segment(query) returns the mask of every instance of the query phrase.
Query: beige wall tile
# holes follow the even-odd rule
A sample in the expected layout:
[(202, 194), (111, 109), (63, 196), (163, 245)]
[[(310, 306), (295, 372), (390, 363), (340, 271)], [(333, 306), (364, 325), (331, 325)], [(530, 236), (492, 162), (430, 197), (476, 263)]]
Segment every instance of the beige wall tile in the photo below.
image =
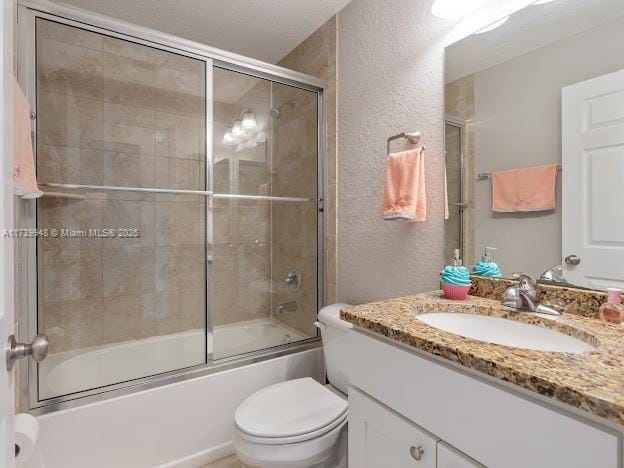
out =
[(102, 297), (102, 251), (97, 249), (89, 250), (60, 250), (43, 252), (43, 264), (39, 271), (42, 297), (44, 302), (57, 302)]
[(190, 245), (203, 246), (205, 239), (205, 205), (200, 203), (183, 203), (159, 202), (156, 204), (155, 221), (155, 233), (156, 245), (161, 246)]
[(102, 315), (102, 302), (100, 298), (46, 303), (40, 305), (39, 314), (39, 332), (47, 334), (50, 344), (49, 353), (55, 353), (80, 348), (98, 345), (102, 342), (102, 329), (101, 325)]
[(39, 182), (97, 185), (102, 185), (102, 151), (86, 149), (52, 146), (43, 144), (38, 146), (37, 151), (37, 174)]
[(37, 49), (37, 62), (38, 84), (39, 91), (81, 96), (98, 100), (102, 100), (102, 55), (100, 51), (90, 49), (80, 46), (49, 40), (39, 42)]
[(176, 246), (174, 247), (158, 247), (156, 250), (156, 290), (160, 292), (184, 289), (198, 289), (202, 288), (205, 282), (204, 267), (206, 258), (204, 246)]
[[(98, 200), (85, 199), (81, 200), (51, 197), (43, 197), (38, 202), (38, 227), (42, 229), (73, 230), (81, 230), (98, 229), (102, 227), (102, 202)], [(73, 249), (82, 249), (97, 248), (101, 246), (101, 240), (93, 237), (71, 237), (60, 236), (56, 237), (41, 237), (39, 241), (40, 248), (44, 250)]]
[(102, 250), (103, 254), (103, 285), (102, 291), (103, 297), (110, 297), (120, 295), (139, 294), (153, 292), (155, 283), (154, 273), (155, 257), (154, 248), (130, 247), (121, 247), (117, 248), (105, 248)]
[[(205, 289), (197, 289), (195, 290), (186, 290), (162, 292), (156, 294), (156, 306), (154, 320), (154, 333), (157, 335), (165, 335), (195, 329), (201, 329), (205, 327)], [(204, 354), (202, 349), (201, 355), (203, 359)]]
[[(109, 151), (103, 151), (103, 184), (109, 186), (142, 187), (154, 187), (154, 181), (155, 161), (153, 157), (148, 156), (142, 157), (137, 154)], [(110, 198), (127, 197), (132, 194), (123, 194), (107, 193), (106, 196)]]
[(37, 138), (39, 144), (78, 148), (101, 149), (102, 145), (102, 102), (75, 96), (54, 93), (42, 92), (38, 94), (37, 110), (38, 114), (38, 129)]
[(155, 207), (154, 202), (144, 201), (112, 200), (103, 200), (102, 224), (103, 226), (110, 229), (140, 229), (140, 238), (121, 238), (107, 239), (103, 241), (105, 247), (145, 247), (154, 246), (155, 216)]
[(70, 45), (76, 45), (97, 50), (102, 50), (102, 35), (74, 27), (64, 25), (56, 22), (38, 18), (36, 21), (36, 31), (37, 37), (46, 40), (52, 40), (64, 43)]
[(205, 131), (205, 120), (190, 117), (157, 112), (155, 116), (155, 155), (176, 158), (203, 160), (205, 155), (205, 148), (203, 134)]

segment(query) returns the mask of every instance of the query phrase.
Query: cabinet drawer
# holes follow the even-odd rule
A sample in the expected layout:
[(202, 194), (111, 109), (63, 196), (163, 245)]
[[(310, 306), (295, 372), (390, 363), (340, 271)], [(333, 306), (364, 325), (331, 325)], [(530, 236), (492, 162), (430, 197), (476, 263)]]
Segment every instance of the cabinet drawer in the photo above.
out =
[(436, 468), (436, 450), (437, 438), (407, 420), (378, 402), (355, 389), (349, 388), (349, 467), (356, 468)]

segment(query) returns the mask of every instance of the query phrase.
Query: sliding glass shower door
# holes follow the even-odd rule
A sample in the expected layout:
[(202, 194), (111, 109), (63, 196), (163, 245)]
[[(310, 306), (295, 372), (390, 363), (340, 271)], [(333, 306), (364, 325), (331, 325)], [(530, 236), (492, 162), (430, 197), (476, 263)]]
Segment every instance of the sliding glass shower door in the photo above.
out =
[(206, 130), (206, 61), (192, 58), (38, 18), (36, 23), (37, 53), (37, 176), (42, 183), (88, 185), (102, 188), (83, 191), (51, 186), (37, 204), (37, 226), (50, 235), (37, 238), (38, 329), (50, 339), (50, 355), (39, 367), (39, 399), (51, 398), (204, 363), (206, 358), (205, 321), (206, 196), (148, 192), (141, 189), (205, 190)]
[(28, 207), (26, 227), (37, 227), (38, 236), (28, 241), (28, 312), (31, 334), (46, 333), (50, 343), (49, 356), (37, 365), (29, 364), (31, 408), (117, 389), (164, 374), (174, 376), (185, 369), (211, 368), (232, 360), (318, 336), (313, 323), (319, 306), (319, 182), (319, 91), (233, 66), (212, 59), (42, 17), (34, 18), (33, 72), (36, 101), (36, 168), (44, 196)]
[(212, 270), (210, 315), (213, 326), (213, 358), (218, 359), (307, 339), (317, 334), (313, 324), (317, 309), (317, 196), (318, 132), (317, 93), (215, 66), (213, 73), (213, 164), (212, 181), (215, 194), (212, 204)]

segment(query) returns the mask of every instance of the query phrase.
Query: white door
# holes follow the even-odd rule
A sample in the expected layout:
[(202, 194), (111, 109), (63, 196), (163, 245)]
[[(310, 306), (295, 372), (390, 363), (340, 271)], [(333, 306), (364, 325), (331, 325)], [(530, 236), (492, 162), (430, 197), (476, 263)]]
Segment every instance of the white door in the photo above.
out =
[[(13, 23), (14, 1), (2, 1), (0, 8), (0, 87), (1, 91), (0, 114), (1, 143), (0, 156), (0, 231), (13, 228), (13, 191), (12, 176), (13, 172), (12, 161), (12, 132), (13, 48)], [(14, 427), (15, 397), (12, 373), (7, 372), (5, 361), (5, 345), (9, 335), (13, 334), (14, 320), (13, 287), (13, 240), (0, 236), (0, 441), (0, 466), (10, 468), (14, 467)]]
[[(615, 287), (624, 288), (624, 199), (624, 70), (572, 85), (562, 89), (562, 195), (562, 252), (567, 280), (573, 283), (596, 288)], [(580, 262), (575, 265), (571, 255), (577, 256)]]

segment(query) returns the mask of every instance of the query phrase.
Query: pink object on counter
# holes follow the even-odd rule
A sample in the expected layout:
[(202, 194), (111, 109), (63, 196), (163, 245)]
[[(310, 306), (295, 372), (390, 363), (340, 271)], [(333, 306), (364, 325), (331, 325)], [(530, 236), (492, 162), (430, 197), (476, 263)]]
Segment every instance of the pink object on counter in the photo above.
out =
[(556, 209), (556, 183), (558, 164), (547, 165), (493, 172), (492, 177), (493, 211), (502, 212), (524, 212), (548, 210)]
[(24, 198), (38, 198), (44, 193), (39, 190), (36, 178), (31, 138), (30, 111), (30, 106), (16, 79), (14, 77), (13, 108), (13, 176), (14, 188), (15, 194)]
[(445, 283), (441, 283), (441, 287), (443, 291), (444, 295), (447, 299), (456, 300), (465, 300), (468, 294), (471, 287), (470, 285), (456, 285)]
[(424, 148), (420, 147), (415, 149), (391, 154), (387, 157), (386, 176), (384, 191), (383, 220), (401, 220), (409, 222), (415, 222), (426, 221), (426, 192), (425, 177)]
[(621, 298), (622, 290), (617, 288), (607, 288), (608, 296), (607, 302), (603, 303), (600, 307), (599, 312), (600, 319), (605, 323), (612, 325), (621, 325), (624, 320), (624, 305), (621, 304)]

